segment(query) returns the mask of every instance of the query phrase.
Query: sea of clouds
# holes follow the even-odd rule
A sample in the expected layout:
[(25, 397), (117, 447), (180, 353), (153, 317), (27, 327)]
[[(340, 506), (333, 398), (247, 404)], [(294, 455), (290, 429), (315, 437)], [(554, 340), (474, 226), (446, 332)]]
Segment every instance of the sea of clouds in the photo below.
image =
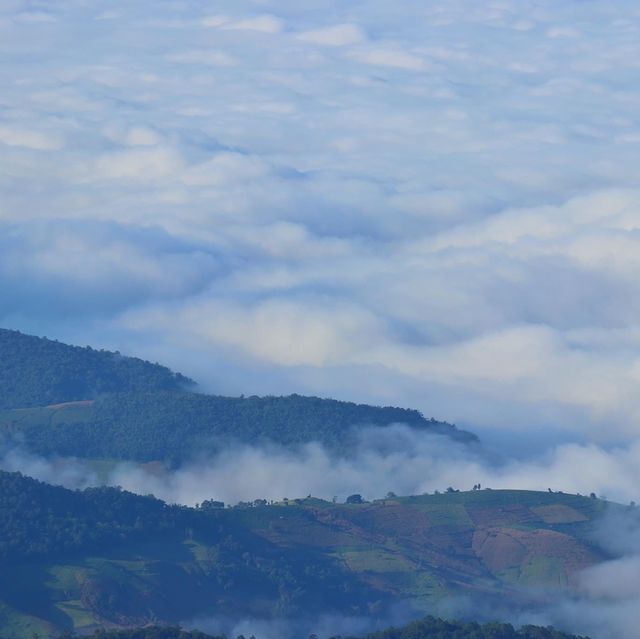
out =
[(640, 176), (636, 170), (640, 141), (640, 8), (631, 0), (609, 3), (543, 0), (444, 0), (403, 2), (318, 0), (149, 1), (4, 0), (0, 14), (0, 325), (160, 360), (202, 381), (206, 390), (227, 394), (295, 392), (417, 407), (437, 418), (528, 435), (542, 427), (605, 443), (624, 443), (637, 435), (640, 412)]

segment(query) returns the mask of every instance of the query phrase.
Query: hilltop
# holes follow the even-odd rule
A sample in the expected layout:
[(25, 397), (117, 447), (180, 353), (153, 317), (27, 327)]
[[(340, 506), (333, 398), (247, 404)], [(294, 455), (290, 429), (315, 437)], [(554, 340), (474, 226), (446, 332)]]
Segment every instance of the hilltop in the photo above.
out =
[(175, 623), (205, 614), (263, 618), (330, 613), (383, 617), (399, 601), (419, 615), (427, 613), (446, 597), (462, 595), (486, 602), (497, 598), (516, 607), (528, 604), (522, 587), (546, 587), (550, 593), (569, 590), (577, 572), (606, 558), (593, 539), (594, 524), (607, 508), (607, 502), (571, 495), (525, 491), (478, 491), (383, 499), (361, 504), (337, 504), (309, 497), (271, 505), (263, 501), (232, 508), (206, 502), (197, 508), (170, 506), (154, 498), (138, 496), (110, 487), (77, 492), (47, 485), (14, 473), (0, 473), (0, 562), (15, 578), (0, 588), (0, 635), (7, 636), (67, 629), (86, 631), (100, 625), (127, 626), (152, 622)]
[(179, 390), (196, 385), (192, 380), (163, 366), (132, 357), (124, 357), (117, 353), (85, 347), (72, 346), (44, 338), (35, 337), (11, 330), (0, 328), (0, 409), (26, 408), (86, 400), (110, 393), (164, 390)]

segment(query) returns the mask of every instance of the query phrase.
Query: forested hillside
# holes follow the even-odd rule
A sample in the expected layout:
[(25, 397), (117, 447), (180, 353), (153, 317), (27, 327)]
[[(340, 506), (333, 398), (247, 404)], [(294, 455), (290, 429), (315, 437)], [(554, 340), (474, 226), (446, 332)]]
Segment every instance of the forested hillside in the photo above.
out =
[(0, 328), (0, 440), (25, 447), (31, 452), (47, 456), (73, 456), (96, 459), (154, 461), (177, 465), (204, 451), (215, 452), (230, 444), (273, 442), (287, 447), (317, 440), (335, 451), (348, 453), (354, 443), (354, 432), (357, 428), (401, 423), (424, 432), (444, 435), (466, 443), (477, 441), (476, 437), (447, 423), (424, 418), (419, 411), (393, 407), (381, 407), (296, 395), (284, 397), (227, 397), (195, 393), (193, 381), (160, 365), (110, 352), (72, 346)]
[(134, 392), (156, 390), (176, 390), (194, 385), (193, 381), (160, 365), (110, 352), (66, 345), (59, 342), (27, 335), (12, 330), (0, 329), (0, 408), (19, 408), (39, 406), (89, 399), (108, 393), (129, 391)]
[(172, 537), (182, 540), (185, 528), (194, 525), (199, 513), (189, 509), (168, 505), (153, 497), (143, 497), (114, 488), (92, 488), (81, 492), (50, 485), (19, 474), (0, 471), (0, 565), (43, 556), (55, 558), (75, 553), (109, 549), (113, 545), (120, 545), (137, 540), (165, 539)]
[(466, 442), (475, 441), (475, 437), (448, 424), (425, 419), (418, 411), (388, 407), (376, 407), (332, 400), (299, 396), (234, 398), (181, 392), (161, 391), (156, 392), (122, 393), (100, 397), (93, 402), (26, 410), (0, 411), (0, 434), (17, 439), (31, 451), (39, 454), (147, 461), (160, 460), (173, 464), (190, 459), (196, 452), (221, 450), (225, 445), (241, 442), (257, 444), (269, 441), (289, 447), (316, 440), (337, 451), (347, 452), (354, 441), (356, 427), (383, 426), (400, 422), (421, 431), (445, 435)]
[[(142, 628), (137, 628), (121, 630), (98, 630), (90, 635), (86, 635), (86, 639), (226, 639), (226, 637), (209, 635), (196, 630), (190, 631), (185, 630), (179, 627), (165, 626), (149, 626)], [(59, 637), (59, 639), (68, 639), (68, 635)]]
[(493, 623), (480, 624), (475, 622), (468, 623), (452, 621), (447, 621), (430, 616), (399, 628), (391, 628), (378, 632), (368, 634), (359, 639), (589, 639), (584, 637), (578, 637), (547, 627), (528, 625), (521, 628), (514, 628), (511, 624)]
[(34, 631), (91, 629), (96, 623), (126, 626), (159, 622), (171, 624), (203, 614), (266, 618), (320, 614), (381, 615), (398, 603), (409, 604), (416, 615), (428, 613), (436, 602), (451, 596), (471, 597), (487, 603), (496, 600), (522, 606), (523, 586), (565, 590), (577, 572), (604, 559), (592, 537), (594, 522), (607, 506), (606, 502), (572, 495), (518, 491), (477, 491), (408, 497), (391, 497), (368, 503), (336, 504), (311, 497), (270, 504), (262, 500), (225, 508), (215, 503), (203, 503), (197, 508), (169, 506), (153, 498), (138, 496), (113, 488), (70, 491), (12, 473), (0, 473), (0, 570), (13, 578), (0, 581), (0, 636), (29, 636)]
[[(399, 628), (392, 628), (358, 637), (349, 637), (344, 639), (588, 639), (568, 634), (551, 628), (529, 625), (516, 629), (511, 624), (491, 623), (482, 624), (447, 621), (430, 616)], [(187, 631), (177, 627), (165, 627), (151, 626), (151, 627), (122, 630), (98, 631), (88, 637), (88, 639), (224, 639), (221, 637), (213, 637), (197, 631)], [(342, 639), (337, 636), (331, 639)]]

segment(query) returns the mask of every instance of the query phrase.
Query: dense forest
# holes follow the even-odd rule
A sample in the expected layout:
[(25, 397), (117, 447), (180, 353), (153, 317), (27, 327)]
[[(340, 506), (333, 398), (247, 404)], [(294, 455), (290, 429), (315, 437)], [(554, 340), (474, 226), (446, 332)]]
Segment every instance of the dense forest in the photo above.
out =
[(219, 450), (229, 443), (240, 442), (260, 443), (271, 442), (289, 447), (317, 440), (333, 450), (348, 453), (355, 441), (354, 431), (363, 426), (385, 426), (396, 423), (469, 443), (478, 440), (475, 436), (446, 423), (424, 418), (420, 411), (391, 407), (381, 407), (296, 395), (284, 397), (226, 397), (196, 393), (194, 382), (159, 365), (109, 352), (71, 346), (6, 330), (0, 329), (0, 438), (10, 442), (18, 442), (32, 452), (46, 456), (73, 456), (89, 458), (147, 461), (161, 460), (173, 466), (189, 459), (197, 452)]
[[(400, 628), (393, 628), (368, 634), (363, 637), (350, 637), (345, 639), (589, 639), (565, 633), (552, 628), (529, 625), (516, 629), (511, 624), (495, 623), (486, 623), (447, 621), (430, 616)], [(151, 626), (151, 627), (122, 630), (99, 630), (90, 635), (88, 639), (226, 639), (223, 637), (214, 637), (196, 630), (187, 631), (177, 627), (169, 627)], [(344, 639), (336, 636), (330, 639)], [(68, 635), (59, 638), (68, 639)], [(236, 639), (245, 639), (242, 635)], [(309, 637), (316, 637), (314, 633)]]
[[(150, 626), (148, 627), (127, 629), (125, 630), (110, 630), (100, 629), (89, 635), (84, 635), (85, 639), (226, 639), (225, 637), (208, 635), (197, 630), (188, 631), (179, 627), (169, 626)], [(59, 636), (59, 639), (69, 639), (73, 635), (67, 634)]]
[(0, 413), (0, 432), (16, 437), (32, 451), (39, 454), (148, 461), (161, 460), (174, 464), (192, 457), (196, 451), (221, 449), (225, 445), (236, 442), (264, 443), (270, 441), (287, 447), (311, 441), (320, 441), (329, 448), (346, 452), (355, 441), (355, 431), (357, 426), (384, 426), (394, 423), (402, 423), (421, 430), (449, 436), (467, 442), (475, 440), (473, 436), (450, 425), (425, 419), (418, 411), (388, 407), (377, 407), (303, 396), (234, 398), (183, 392), (154, 392), (124, 393), (100, 397), (90, 405), (79, 404), (55, 409), (38, 409)]
[(89, 399), (108, 393), (128, 391), (173, 390), (194, 386), (193, 381), (160, 365), (110, 352), (67, 345), (59, 342), (27, 335), (12, 330), (0, 329), (0, 408), (21, 408), (47, 405)]
[(197, 511), (177, 506), (170, 506), (155, 498), (136, 495), (116, 488), (93, 488), (82, 491), (72, 491), (38, 481), (20, 474), (0, 471), (0, 564), (41, 556), (52, 558), (83, 551), (100, 550), (139, 539), (149, 540), (173, 537), (183, 539), (185, 528), (198, 524), (203, 525), (205, 520)]
[(390, 628), (382, 631), (371, 633), (360, 639), (588, 639), (559, 631), (552, 628), (527, 625), (517, 629), (510, 625), (496, 622), (483, 624), (468, 622), (447, 621), (430, 616), (421, 620), (413, 622), (401, 628)]
[[(109, 630), (101, 629), (96, 631), (90, 635), (85, 635), (85, 639), (226, 639), (225, 637), (209, 635), (196, 630), (190, 631), (185, 630), (179, 627), (167, 626), (150, 626), (148, 627), (127, 629), (125, 630)], [(59, 636), (59, 639), (68, 639), (73, 635), (67, 634)]]
[[(152, 620), (174, 623), (212, 609), (223, 609), (226, 614), (260, 614), (265, 616), (347, 609), (364, 613), (371, 601), (383, 603), (384, 597), (346, 571), (344, 565), (311, 545), (281, 547), (259, 533), (265, 516), (274, 523), (304, 527), (313, 517), (301, 508), (277, 508), (279, 515), (264, 507), (230, 509), (173, 507), (153, 498), (135, 495), (113, 488), (72, 491), (33, 480), (16, 473), (0, 473), (0, 572), (13, 575), (13, 580), (0, 580), (0, 613), (5, 605), (12, 611), (8, 619), (40, 619), (59, 628), (74, 627), (74, 622), (52, 604), (67, 600), (87, 618), (119, 625), (136, 625)], [(0, 637), (6, 622), (0, 614)], [(59, 573), (69, 576), (58, 582)], [(244, 514), (256, 515), (250, 522)]]

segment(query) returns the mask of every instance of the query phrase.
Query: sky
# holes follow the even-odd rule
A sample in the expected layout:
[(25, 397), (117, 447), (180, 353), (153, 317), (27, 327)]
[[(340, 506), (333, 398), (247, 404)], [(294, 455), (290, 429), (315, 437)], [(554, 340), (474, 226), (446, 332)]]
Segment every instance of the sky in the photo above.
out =
[(0, 326), (158, 360), (200, 381), (205, 391), (226, 394), (308, 394), (411, 407), (476, 431), (529, 441), (543, 433), (550, 439), (634, 447), (640, 422), (640, 115), (640, 7), (631, 0), (604, 3), (591, 0), (406, 1), (272, 0), (195, 1), (1, 0), (0, 11)]

